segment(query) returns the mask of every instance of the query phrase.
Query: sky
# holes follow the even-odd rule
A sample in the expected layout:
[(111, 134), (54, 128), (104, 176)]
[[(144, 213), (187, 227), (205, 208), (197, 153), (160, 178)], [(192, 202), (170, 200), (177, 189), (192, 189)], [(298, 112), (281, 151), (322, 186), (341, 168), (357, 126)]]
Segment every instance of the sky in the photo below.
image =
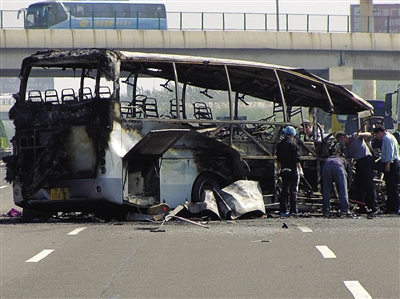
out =
[[(166, 5), (167, 11), (174, 12), (231, 12), (264, 13), (275, 13), (276, 9), (276, 0), (243, 1), (221, 0), (205, 0), (201, 1), (189, 0), (183, 0), (179, 1), (173, 0), (155, 0), (151, 2), (161, 2)], [(359, 0), (278, 0), (279, 6), (279, 12), (282, 14), (326, 14), (334, 15), (332, 14), (346, 15), (350, 14), (350, 4), (359, 4)], [(0, 10), (17, 10), (26, 7), (30, 4), (38, 1), (0, 0)], [(399, 3), (399, 0), (374, 0), (374, 4)]]

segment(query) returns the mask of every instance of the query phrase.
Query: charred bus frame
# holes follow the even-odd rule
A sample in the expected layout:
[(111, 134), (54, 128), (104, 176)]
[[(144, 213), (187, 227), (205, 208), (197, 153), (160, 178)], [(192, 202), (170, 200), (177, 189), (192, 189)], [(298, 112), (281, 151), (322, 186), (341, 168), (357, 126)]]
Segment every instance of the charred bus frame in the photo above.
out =
[[(275, 146), (281, 137), (283, 128), (290, 124), (299, 128), (299, 124), (292, 123), (295, 113), (302, 114), (302, 107), (315, 107), (331, 113), (355, 113), (372, 108), (367, 102), (343, 87), (322, 79), (304, 70), (252, 62), (200, 57), (128, 52), (105, 49), (78, 49), (69, 51), (52, 51), (39, 52), (24, 59), (20, 75), (21, 83), (19, 93), (15, 94), (16, 102), (10, 111), (10, 118), (14, 120), (13, 155), (6, 158), (8, 181), (13, 183), (15, 203), (25, 209), (56, 211), (96, 211), (109, 205), (117, 206), (147, 207), (163, 201), (173, 208), (187, 201), (202, 201), (203, 191), (216, 186), (221, 188), (239, 179), (259, 181), (266, 204), (275, 194)], [(204, 89), (202, 93), (207, 96), (209, 90), (227, 92), (227, 118), (215, 119), (209, 106), (205, 101), (192, 103), (185, 97), (188, 86)], [(51, 76), (53, 71), (81, 78), (77, 92), (71, 88), (39, 90), (29, 90), (29, 79), (33, 74)], [(303, 163), (313, 189), (317, 190), (319, 161), (323, 152), (324, 142), (304, 142), (300, 141)], [(164, 79), (164, 85), (174, 95), (167, 99), (155, 99), (137, 92), (142, 76)], [(240, 109), (245, 96), (270, 103), (271, 111), (265, 111), (265, 118), (258, 120), (240, 120)], [(120, 84), (127, 84), (132, 90), (130, 101), (121, 100)], [(159, 115), (158, 108), (162, 100), (169, 104), (169, 114)], [(93, 90), (86, 85), (90, 77), (94, 80)], [(111, 86), (104, 86), (104, 80), (111, 81)], [(189, 113), (189, 106), (194, 109), (193, 116)], [(169, 82), (174, 84), (173, 89), (168, 87)], [(274, 121), (278, 116), (282, 122)]]

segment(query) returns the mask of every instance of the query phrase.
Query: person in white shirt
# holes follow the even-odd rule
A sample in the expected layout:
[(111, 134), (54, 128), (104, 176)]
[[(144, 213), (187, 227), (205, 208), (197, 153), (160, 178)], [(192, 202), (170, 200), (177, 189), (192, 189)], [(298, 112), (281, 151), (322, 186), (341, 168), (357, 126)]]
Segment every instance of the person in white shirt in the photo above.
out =
[(396, 138), (382, 127), (376, 127), (374, 130), (375, 136), (378, 140), (382, 140), (381, 157), (381, 162), (384, 163), (384, 178), (386, 185), (386, 193), (387, 197), (385, 214), (400, 214), (400, 210), (399, 193), (398, 186), (400, 174), (400, 161), (399, 155), (398, 144)]

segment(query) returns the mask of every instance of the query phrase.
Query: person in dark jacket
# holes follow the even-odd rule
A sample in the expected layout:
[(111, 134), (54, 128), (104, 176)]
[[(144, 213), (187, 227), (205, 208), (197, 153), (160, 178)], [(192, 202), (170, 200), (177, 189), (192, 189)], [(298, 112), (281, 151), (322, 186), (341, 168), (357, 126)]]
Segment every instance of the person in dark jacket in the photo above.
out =
[(338, 192), (340, 203), (340, 211), (342, 217), (347, 217), (352, 218), (352, 214), (349, 212), (348, 193), (348, 188), (350, 185), (352, 178), (352, 170), (349, 162), (343, 158), (339, 156), (335, 155), (330, 155), (324, 162), (322, 166), (322, 171), (321, 175), (322, 179), (323, 210), (324, 217), (329, 217), (330, 213), (330, 203), (332, 187), (334, 181)]
[[(295, 129), (291, 126), (287, 126), (284, 131), (285, 137), (282, 141), (277, 144), (276, 155), (277, 155), (278, 169), (282, 178), (282, 190), (280, 196), (280, 204), (279, 211), (281, 217), (293, 216), (297, 216), (297, 196), (299, 180), (302, 170), (300, 162), (300, 152), (298, 147), (293, 140), (296, 133)], [(290, 197), (290, 213), (288, 213), (288, 200)]]
[(377, 203), (377, 199), (374, 184), (374, 159), (371, 152), (366, 144), (365, 140), (372, 136), (370, 132), (361, 132), (355, 133), (349, 136), (344, 132), (338, 132), (335, 136), (345, 155), (346, 159), (354, 159), (356, 162), (355, 180), (356, 198), (359, 202), (364, 202), (370, 210), (369, 215), (373, 216), (377, 215), (380, 211)]

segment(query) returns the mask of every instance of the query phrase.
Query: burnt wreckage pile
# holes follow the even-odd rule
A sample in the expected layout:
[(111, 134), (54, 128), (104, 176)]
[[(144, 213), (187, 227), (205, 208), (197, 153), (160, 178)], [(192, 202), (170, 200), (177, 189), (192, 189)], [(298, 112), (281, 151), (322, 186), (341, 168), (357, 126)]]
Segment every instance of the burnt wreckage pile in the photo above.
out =
[[(209, 210), (218, 219), (232, 219), (254, 211), (264, 214), (266, 209), (276, 207), (278, 180), (275, 173), (275, 151), (285, 126), (301, 127), (304, 108), (319, 109), (328, 113), (351, 114), (372, 109), (371, 105), (343, 87), (322, 79), (304, 70), (252, 62), (188, 56), (127, 52), (105, 49), (78, 49), (69, 51), (51, 51), (39, 52), (24, 59), (20, 72), (21, 83), (19, 92), (15, 96), (16, 102), (10, 111), (10, 118), (14, 121), (13, 154), (3, 159), (7, 164), (7, 181), (13, 183), (15, 204), (27, 210), (57, 212), (80, 211), (86, 212), (127, 209), (144, 209), (162, 203), (173, 209), (186, 204), (188, 211)], [(321, 160), (327, 155), (331, 134), (323, 140), (313, 141), (299, 140), (305, 177), (303, 182), (306, 191), (304, 204), (315, 203), (312, 198), (319, 187), (319, 171)], [(79, 82), (60, 90), (50, 89), (38, 90), (30, 84), (30, 77), (47, 75), (74, 78)], [(150, 94), (138, 94), (145, 90), (140, 84), (150, 77), (162, 80), (167, 93), (155, 98)], [(266, 115), (262, 119), (251, 120), (241, 116), (241, 110), (257, 101)], [(225, 93), (224, 117), (216, 118), (212, 110), (212, 92)], [(188, 92), (189, 88), (199, 91), (201, 101)], [(234, 195), (226, 195), (226, 188), (240, 190)], [(121, 83), (127, 86), (127, 95), (121, 95)], [(163, 114), (159, 112), (160, 107), (169, 110)], [(301, 120), (295, 122), (295, 115), (301, 115)]]

